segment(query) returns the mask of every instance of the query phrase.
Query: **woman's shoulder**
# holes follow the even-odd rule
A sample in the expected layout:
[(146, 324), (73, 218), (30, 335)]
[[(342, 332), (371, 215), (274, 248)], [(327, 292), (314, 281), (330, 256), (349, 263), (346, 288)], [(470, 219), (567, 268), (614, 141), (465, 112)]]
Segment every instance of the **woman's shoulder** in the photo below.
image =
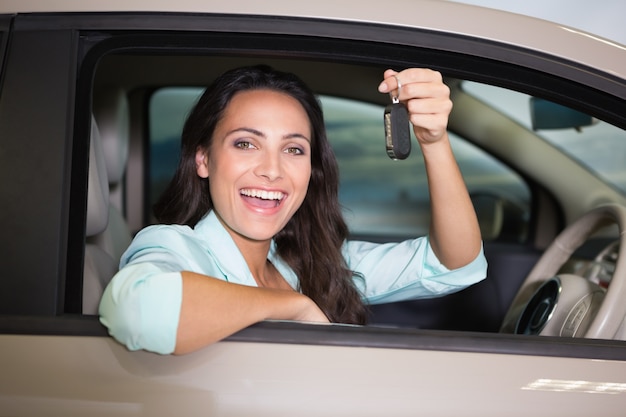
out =
[(138, 232), (125, 252), (122, 256), (122, 264), (128, 263), (140, 260), (154, 262), (164, 262), (168, 258), (171, 262), (173, 258), (178, 262), (184, 259), (190, 259), (203, 251), (205, 245), (200, 238), (191, 227), (183, 225), (164, 225), (160, 224), (148, 226)]
[(138, 232), (131, 243), (130, 248), (136, 251), (148, 248), (158, 248), (169, 249), (179, 247), (182, 245), (187, 245), (192, 244), (198, 240), (198, 238), (191, 227), (184, 225), (171, 224), (171, 225), (158, 224), (148, 226)]
[(191, 238), (193, 235), (193, 229), (188, 226), (172, 224), (170, 225), (159, 224), (148, 226), (140, 230), (134, 237), (133, 242), (146, 242), (152, 240), (162, 242), (166, 242), (170, 240), (187, 239)]
[(193, 229), (187, 225), (171, 224), (155, 224), (146, 227), (142, 229), (137, 233), (136, 238), (142, 236), (171, 236), (182, 235), (184, 236), (193, 234)]
[(221, 236), (221, 225), (213, 212), (209, 212), (206, 216), (201, 219), (194, 227), (182, 224), (156, 224), (148, 226), (143, 229), (135, 235), (135, 240), (145, 241), (154, 240), (161, 242), (171, 241), (176, 242), (185, 241), (190, 243), (194, 242), (202, 244), (206, 244), (208, 240), (214, 239), (217, 236)]

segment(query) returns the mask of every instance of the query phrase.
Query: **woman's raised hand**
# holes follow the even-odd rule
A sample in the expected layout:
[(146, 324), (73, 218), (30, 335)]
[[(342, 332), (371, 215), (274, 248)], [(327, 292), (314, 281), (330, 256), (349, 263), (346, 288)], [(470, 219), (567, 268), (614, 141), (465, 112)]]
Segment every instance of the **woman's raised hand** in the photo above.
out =
[[(379, 92), (392, 94), (405, 104), (408, 110), (410, 120), (413, 126), (414, 132), (421, 145), (436, 142), (445, 136), (448, 122), (448, 118), (452, 108), (452, 102), (450, 98), (450, 90), (447, 85), (443, 83), (442, 75), (437, 71), (421, 68), (412, 68), (399, 72), (389, 69), (384, 72), (384, 79), (378, 88)], [(400, 87), (398, 92), (399, 82)]]

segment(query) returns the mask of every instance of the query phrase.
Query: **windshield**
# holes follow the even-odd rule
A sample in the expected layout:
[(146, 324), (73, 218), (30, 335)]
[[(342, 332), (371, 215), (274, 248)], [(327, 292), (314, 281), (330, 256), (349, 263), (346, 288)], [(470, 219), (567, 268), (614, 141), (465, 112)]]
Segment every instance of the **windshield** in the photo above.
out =
[[(534, 132), (540, 137), (549, 142), (594, 173), (605, 182), (619, 190), (622, 194), (626, 194), (626, 132), (619, 128), (599, 120), (594, 120), (593, 124), (577, 128), (553, 129), (542, 129)], [(531, 96), (499, 87), (466, 81), (463, 84), (463, 90), (497, 109), (532, 131), (530, 105)]]

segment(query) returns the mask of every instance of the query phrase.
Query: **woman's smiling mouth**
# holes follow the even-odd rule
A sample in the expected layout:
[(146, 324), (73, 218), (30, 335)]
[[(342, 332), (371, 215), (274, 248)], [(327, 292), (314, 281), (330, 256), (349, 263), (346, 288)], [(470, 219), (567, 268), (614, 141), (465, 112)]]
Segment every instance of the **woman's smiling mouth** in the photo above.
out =
[(271, 191), (255, 189), (241, 189), (240, 193), (246, 201), (248, 203), (253, 206), (260, 208), (274, 208), (279, 206), (281, 202), (285, 197), (284, 193), (280, 191)]

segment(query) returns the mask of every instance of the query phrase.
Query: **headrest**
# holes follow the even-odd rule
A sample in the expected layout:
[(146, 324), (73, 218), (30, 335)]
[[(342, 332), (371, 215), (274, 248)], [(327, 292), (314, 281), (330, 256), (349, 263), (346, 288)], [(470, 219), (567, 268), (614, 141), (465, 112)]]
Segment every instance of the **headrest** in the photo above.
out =
[(88, 237), (96, 235), (104, 231), (108, 223), (109, 209), (109, 187), (106, 167), (99, 135), (98, 127), (94, 118), (92, 117), (90, 141), (88, 191), (86, 233)]
[(100, 88), (94, 95), (93, 111), (98, 124), (110, 186), (118, 185), (123, 177), (127, 162), (129, 149), (130, 119), (128, 101), (125, 93), (122, 89), (116, 88)]

